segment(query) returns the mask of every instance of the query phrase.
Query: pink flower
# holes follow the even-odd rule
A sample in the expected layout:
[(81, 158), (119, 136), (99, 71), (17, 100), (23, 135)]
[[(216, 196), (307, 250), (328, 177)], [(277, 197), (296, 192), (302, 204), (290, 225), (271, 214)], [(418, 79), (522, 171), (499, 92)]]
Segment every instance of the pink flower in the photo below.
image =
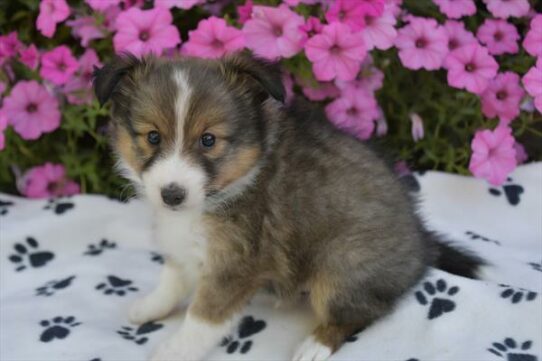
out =
[(504, 126), (499, 126), (493, 131), (489, 130), (477, 131), (473, 140), (471, 146), (473, 152), (470, 160), (469, 169), (475, 177), (485, 179), (493, 185), (500, 185), (505, 181), (509, 173), (513, 171), (517, 165), (514, 145), (515, 141), (511, 133), (511, 128)]
[(363, 14), (365, 15), (369, 15), (373, 17), (378, 17), (382, 15), (384, 11), (385, 5), (385, 0), (358, 0), (361, 4), (363, 10)]
[(494, 55), (501, 55), (507, 53), (515, 54), (519, 50), (517, 42), (519, 39), (519, 35), (515, 26), (503, 20), (486, 19), (484, 23), (478, 28), (477, 35), (478, 38), (482, 44), (486, 45), (490, 53)]
[(150, 53), (154, 53), (159, 56), (164, 49), (175, 47), (181, 42), (178, 30), (175, 26), (171, 24), (173, 19), (170, 11), (163, 7), (159, 6), (148, 10), (143, 10), (133, 7), (121, 13), (117, 18), (115, 24), (117, 31), (113, 39), (114, 47), (116, 52), (127, 51), (137, 56), (141, 56)]
[(294, 89), (293, 90), (294, 82), (291, 74), (287, 72), (283, 72), (282, 77), (282, 82), (286, 93), (285, 102), (287, 104), (291, 103), (295, 96)]
[(306, 38), (308, 38), (317, 34), (321, 33), (323, 29), (323, 25), (319, 19), (315, 17), (311, 16), (307, 19), (307, 20), (305, 24), (301, 25), (300, 28), (305, 34)]
[(176, 7), (182, 9), (187, 10), (191, 8), (196, 5), (205, 3), (205, 0), (155, 0), (155, 6), (160, 6), (169, 9)]
[(382, 50), (386, 50), (392, 47), (397, 36), (397, 32), (395, 28), (396, 19), (391, 10), (390, 6), (386, 5), (383, 14), (377, 17), (369, 15), (365, 15), (364, 19), (365, 27), (362, 31), (363, 37), (368, 50), (375, 48)]
[(528, 155), (526, 151), (524, 146), (516, 141), (514, 144), (514, 148), (516, 153), (516, 160), (517, 164), (521, 164), (525, 163), (528, 159)]
[(0, 65), (2, 65), (7, 59), (12, 57), (17, 54), (17, 52), (21, 49), (23, 45), (19, 40), (16, 32), (12, 32), (6, 35), (0, 36)]
[(376, 135), (379, 137), (385, 136), (387, 134), (388, 130), (388, 125), (385, 117), (381, 108), (379, 108), (379, 116), (376, 120)]
[(119, 7), (115, 6), (111, 6), (105, 10), (104, 11), (105, 18), (104, 19), (103, 26), (109, 31), (114, 32), (116, 29), (116, 20), (118, 16), (122, 11)]
[(4, 131), (7, 127), (8, 121), (7, 117), (1, 109), (0, 110), (0, 151), (4, 149), (5, 147), (5, 138)]
[(484, 115), (491, 118), (497, 116), (498, 116), (502, 124), (506, 125), (520, 114), (520, 103), (525, 93), (523, 89), (520, 85), (520, 78), (517, 74), (510, 72), (506, 72), (498, 75), (491, 81), (484, 92), (481, 96), (482, 104), (482, 111)]
[(237, 5), (238, 23), (243, 24), (250, 19), (252, 14), (253, 8), (253, 0), (246, 0), (244, 4), (244, 5)]
[(302, 86), (302, 92), (309, 100), (314, 101), (320, 101), (331, 98), (332, 99), (338, 97), (340, 94), (340, 90), (336, 87), (334, 83), (330, 82), (324, 82), (326, 83), (318, 82), (314, 84), (309, 84), (308, 82), (298, 79), (299, 84)]
[(60, 164), (53, 164), (48, 162), (41, 166), (34, 167), (27, 171), (23, 176), (21, 193), (28, 198), (44, 198), (64, 196), (68, 196), (80, 193), (80, 188), (78, 184), (66, 177), (66, 172), (64, 166)]
[[(477, 43), (477, 39), (475, 37), (471, 32), (466, 30), (463, 22), (456, 21), (452, 20), (447, 20), (444, 24), (444, 28), (448, 35), (448, 47), (450, 51), (454, 50), (457, 48), (470, 44)], [(443, 65), (445, 66), (445, 62)]]
[(317, 80), (324, 81), (329, 81), (335, 79), (350, 81), (355, 78), (360, 69), (360, 66), (367, 53), (364, 43), (363, 38), (352, 32), (349, 27), (341, 23), (336, 22), (324, 27), (321, 34), (316, 35), (307, 41), (305, 48), (306, 56), (313, 64), (313, 71)]
[(432, 0), (439, 8), (441, 12), (445, 14), (449, 18), (456, 19), (460, 18), (464, 16), (470, 16), (476, 14), (476, 6), (473, 0)]
[(539, 58), (536, 65), (531, 68), (524, 76), (522, 80), (526, 90), (534, 99), (534, 103), (535, 107), (538, 111), (542, 113), (542, 58)]
[(68, 18), (70, 13), (70, 9), (68, 5), (65, 0), (42, 0), (40, 3), (40, 11), (36, 21), (36, 25), (39, 31), (46, 37), (51, 38), (54, 34), (56, 30), (56, 25), (61, 22)]
[(31, 81), (19, 81), (12, 89), (10, 95), (4, 99), (3, 111), (16, 132), (20, 134), (23, 139), (31, 140), (39, 138), (41, 134), (51, 132), (60, 126), (60, 114), (57, 99), (52, 95), (40, 84), (33, 80)]
[(81, 17), (74, 20), (68, 21), (65, 23), (72, 28), (72, 32), (73, 36), (81, 39), (81, 44), (83, 47), (87, 47), (90, 41), (94, 39), (99, 39), (104, 37), (105, 35), (102, 29), (96, 24), (96, 19), (92, 16), (88, 16), (84, 17)]
[(489, 53), (487, 49), (476, 43), (458, 48), (451, 52), (446, 59), (446, 67), (448, 70), (448, 82), (450, 86), (458, 88), (463, 88), (475, 94), (480, 94), (484, 92), (488, 85), (489, 81), (495, 77), (498, 69), (498, 65), (494, 58)]
[(225, 20), (213, 16), (199, 22), (197, 29), (189, 32), (189, 41), (184, 45), (183, 52), (187, 55), (205, 58), (217, 58), (229, 53), (237, 52), (243, 49), (244, 45), (243, 33), (239, 30), (233, 27), (227, 26)]
[(43, 54), (41, 59), (42, 65), (40, 71), (40, 75), (45, 79), (50, 81), (54, 84), (59, 85), (65, 84), (78, 69), (78, 65), (77, 61), (73, 56), (70, 49), (65, 45), (61, 45)]
[(483, 0), (487, 7), (494, 17), (500, 18), (517, 17), (521, 17), (527, 15), (530, 9), (529, 0)]
[(245, 35), (246, 46), (253, 51), (257, 55), (269, 59), (276, 59), (282, 57), (288, 58), (293, 56), (301, 50), (305, 35), (300, 28), (304, 23), (303, 18), (292, 11), (286, 5), (282, 5), (277, 8), (262, 6), (255, 6), (253, 12), (253, 17), (244, 24), (243, 31)]
[(122, 1), (120, 0), (85, 0), (86, 3), (94, 10), (99, 11), (103, 11), (110, 7), (111, 6), (117, 6)]
[(91, 83), (94, 66), (100, 67), (101, 64), (97, 55), (94, 49), (88, 48), (79, 60), (79, 69), (75, 76), (71, 77), (69, 81), (63, 86), (62, 91), (66, 96), (68, 101), (73, 104), (90, 104), (94, 97), (91, 88)]
[(423, 68), (429, 70), (435, 70), (441, 67), (445, 58), (448, 53), (448, 37), (446, 32), (443, 27), (439, 26), (434, 19), (420, 18), (415, 17), (411, 20), (409, 24), (399, 30), (395, 43), (399, 51), (399, 56), (403, 65), (410, 69), (417, 70)]
[(373, 132), (375, 125), (375, 121), (380, 115), (377, 103), (373, 95), (363, 90), (359, 90), (355, 92), (343, 93), (343, 95), (326, 106), (326, 113), (331, 122), (341, 129), (361, 139), (368, 139)]
[(2, 95), (6, 89), (7, 86), (6, 85), (3, 81), (0, 80), (0, 95)]
[(525, 38), (523, 42), (523, 46), (530, 55), (538, 57), (542, 57), (542, 14), (537, 14), (531, 21), (530, 25), (530, 29)]
[(21, 62), (31, 69), (34, 70), (38, 67), (40, 58), (40, 54), (38, 50), (34, 44), (31, 45), (25, 49), (19, 51), (20, 59)]
[(342, 0), (336, 0), (330, 7), (325, 16), (326, 20), (330, 23), (336, 22), (340, 22), (347, 25), (354, 31), (358, 31), (362, 29), (364, 25), (363, 18), (365, 14), (364, 9), (362, 2), (358, 1)]
[(424, 129), (423, 120), (418, 114), (414, 113), (413, 113), (409, 115), (409, 117), (411, 121), (411, 132), (414, 142), (418, 142), (420, 140), (424, 138)]
[(335, 82), (337, 86), (343, 93), (346, 92), (354, 91), (358, 89), (363, 89), (371, 93), (376, 91), (383, 87), (384, 74), (381, 70), (374, 66), (372, 57), (369, 54), (366, 58), (361, 67), (361, 71), (359, 75), (355, 80), (346, 82), (338, 80)]

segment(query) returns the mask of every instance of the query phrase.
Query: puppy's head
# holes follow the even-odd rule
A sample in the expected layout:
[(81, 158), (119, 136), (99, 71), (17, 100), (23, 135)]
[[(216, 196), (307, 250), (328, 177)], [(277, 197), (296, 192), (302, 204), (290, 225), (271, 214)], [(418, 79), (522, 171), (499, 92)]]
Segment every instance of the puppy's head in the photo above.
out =
[(204, 207), (206, 203), (226, 198), (246, 186), (256, 174), (261, 159), (268, 145), (269, 122), (267, 121), (269, 109), (279, 106), (277, 101), (284, 101), (284, 92), (279, 71), (273, 66), (247, 56), (239, 55), (214, 61), (194, 59), (164, 60), (151, 57), (140, 59), (124, 54), (114, 59), (94, 74), (94, 89), (100, 104), (112, 100), (111, 116), (113, 123), (112, 144), (119, 158), (119, 165), (123, 175), (133, 181), (155, 206), (174, 210)]

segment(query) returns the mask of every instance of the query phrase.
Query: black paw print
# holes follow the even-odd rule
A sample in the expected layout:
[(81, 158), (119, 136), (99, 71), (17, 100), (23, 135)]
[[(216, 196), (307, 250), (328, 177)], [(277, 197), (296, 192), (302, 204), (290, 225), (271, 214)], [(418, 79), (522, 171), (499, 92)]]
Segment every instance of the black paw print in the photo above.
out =
[(14, 205), (14, 203), (10, 201), (5, 201), (0, 199), (0, 216), (6, 215), (8, 213), (9, 209), (9, 207)]
[(533, 301), (538, 295), (537, 293), (532, 291), (521, 288), (514, 288), (508, 285), (500, 284), (499, 286), (505, 288), (500, 294), (501, 298), (509, 299), (514, 304), (520, 303), (522, 301)]
[(251, 316), (246, 316), (242, 318), (237, 330), (237, 335), (238, 341), (235, 336), (229, 336), (223, 339), (221, 345), (222, 347), (226, 347), (226, 352), (229, 354), (235, 353), (238, 349), (240, 353), (245, 354), (251, 349), (253, 342), (252, 340), (246, 340), (251, 336), (262, 331), (266, 326), (266, 322), (263, 320), (256, 320)]
[(70, 329), (77, 326), (82, 323), (76, 321), (75, 317), (71, 316), (65, 317), (58, 316), (50, 320), (44, 320), (40, 322), (40, 325), (46, 329), (41, 333), (40, 338), (40, 342), (49, 342), (55, 339), (63, 339), (67, 337), (70, 333)]
[(66, 288), (71, 285), (71, 283), (75, 277), (76, 276), (70, 276), (70, 277), (60, 280), (55, 280), (47, 282), (46, 284), (40, 287), (36, 288), (36, 295), (39, 296), (49, 296), (53, 295), (56, 291)]
[(507, 180), (508, 183), (502, 186), (502, 190), (495, 188), (490, 188), (489, 193), (495, 196), (501, 196), (504, 191), (505, 196), (507, 200), (510, 205), (515, 206), (520, 203), (520, 196), (524, 193), (524, 189), (521, 185), (510, 183), (513, 181), (510, 177)]
[(151, 321), (141, 325), (135, 329), (132, 327), (126, 326), (122, 326), (120, 330), (116, 332), (124, 338), (124, 339), (132, 341), (139, 345), (143, 345), (148, 341), (148, 337), (142, 335), (147, 335), (160, 329), (164, 326), (158, 323), (155, 323)]
[(52, 198), (47, 201), (49, 202), (43, 208), (47, 210), (52, 209), (53, 209), (55, 213), (55, 214), (60, 215), (64, 214), (67, 211), (74, 208), (75, 204), (73, 202), (67, 201), (63, 201), (62, 198)]
[(465, 233), (473, 240), (480, 240), (486, 242), (493, 243), (500, 246), (501, 244), (499, 241), (491, 239), (488, 238), (475, 233), (471, 231), (466, 231)]
[(130, 280), (125, 280), (112, 275), (108, 275), (107, 278), (108, 283), (104, 282), (99, 284), (95, 287), (98, 290), (103, 290), (104, 295), (111, 295), (124, 296), (128, 292), (133, 292), (138, 291), (138, 288), (131, 286), (133, 282)]
[(533, 269), (539, 272), (542, 272), (542, 261), (540, 262), (532, 262), (528, 263)]
[(114, 242), (110, 242), (106, 239), (102, 239), (99, 243), (95, 244), (92, 244), (88, 245), (88, 249), (82, 254), (86, 255), (95, 256), (99, 255), (108, 249), (112, 249), (116, 248), (116, 243)]
[(504, 358), (508, 361), (536, 361), (539, 359), (534, 355), (527, 352), (532, 347), (532, 341), (524, 341), (521, 345), (517, 345), (516, 341), (511, 338), (507, 338), (502, 342), (496, 342), (492, 343), (492, 347), (487, 349), (488, 351), (500, 357)]
[[(456, 285), (448, 289), (446, 282), (442, 279), (438, 279), (434, 285), (430, 282), (424, 282), (423, 286), (423, 290), (418, 291), (415, 293), (415, 297), (421, 305), (428, 305), (429, 301), (428, 298), (432, 300), (430, 304), (428, 315), (428, 319), (433, 319), (439, 317), (445, 313), (452, 312), (457, 304), (448, 297), (458, 293), (459, 289)], [(444, 297), (436, 297), (439, 293)]]
[(164, 264), (165, 262), (164, 257), (162, 255), (155, 252), (151, 252), (151, 261), (155, 262), (159, 264)]
[(39, 250), (39, 244), (35, 239), (31, 237), (26, 237), (26, 244), (16, 243), (14, 247), (15, 254), (10, 255), (9, 260), (16, 265), (15, 271), (19, 272), (29, 267), (36, 268), (45, 266), (46, 264), (54, 258), (54, 254), (52, 252)]

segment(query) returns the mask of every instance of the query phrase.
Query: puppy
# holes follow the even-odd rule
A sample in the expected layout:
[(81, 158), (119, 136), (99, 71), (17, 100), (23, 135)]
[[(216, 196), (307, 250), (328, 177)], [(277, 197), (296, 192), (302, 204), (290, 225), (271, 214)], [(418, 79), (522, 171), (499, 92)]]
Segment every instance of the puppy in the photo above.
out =
[(362, 143), (334, 128), (318, 110), (299, 101), (287, 107), (283, 103), (285, 95), (279, 70), (273, 65), (242, 55), (216, 60), (188, 59), (167, 60), (150, 57), (141, 60), (124, 54), (95, 72), (94, 89), (101, 105), (111, 99), (112, 142), (122, 173), (153, 206), (156, 242), (167, 257), (157, 288), (132, 307), (128, 315), (133, 323), (141, 323), (166, 317), (184, 298), (193, 295), (186, 317), (179, 330), (157, 348), (152, 360), (202, 360), (236, 322), (243, 307), (260, 288), (271, 288), (280, 298), (291, 298), (306, 290), (319, 324), (293, 355), (293, 360), (324, 360), (339, 348), (346, 337), (365, 328), (391, 311), (399, 298), (421, 279), (429, 266), (434, 265), (463, 276), (473, 277), (480, 260), (437, 242), (422, 228), (406, 192), (382, 159)]

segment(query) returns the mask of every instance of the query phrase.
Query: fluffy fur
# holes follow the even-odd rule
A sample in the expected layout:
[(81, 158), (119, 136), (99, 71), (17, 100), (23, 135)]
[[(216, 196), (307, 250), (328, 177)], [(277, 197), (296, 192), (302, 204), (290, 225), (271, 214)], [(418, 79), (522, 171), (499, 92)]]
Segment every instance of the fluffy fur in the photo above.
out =
[[(200, 360), (229, 330), (241, 309), (260, 288), (271, 289), (279, 298), (294, 299), (306, 290), (319, 324), (294, 355), (295, 360), (325, 359), (339, 348), (346, 337), (364, 328), (392, 310), (397, 300), (421, 278), (429, 266), (439, 262), (446, 270), (471, 277), (480, 263), (478, 259), (436, 241), (421, 227), (407, 193), (382, 159), (364, 144), (332, 127), (318, 109), (299, 101), (286, 108), (283, 104), (284, 92), (279, 71), (272, 65), (242, 55), (218, 60), (182, 59), (166, 60), (151, 58), (140, 60), (130, 56), (118, 57), (95, 73), (94, 87), (100, 103), (112, 100), (113, 145), (123, 172), (149, 200), (155, 210), (156, 240), (168, 258), (157, 289), (132, 307), (130, 320), (139, 323), (164, 317), (185, 297), (193, 296), (182, 328), (158, 349), (153, 360)], [(165, 205), (160, 190), (171, 185), (182, 188), (187, 197), (178, 205)], [(150, 144), (149, 132), (159, 132), (160, 144)], [(205, 134), (212, 134), (215, 140), (212, 146), (205, 146), (202, 140)]]

